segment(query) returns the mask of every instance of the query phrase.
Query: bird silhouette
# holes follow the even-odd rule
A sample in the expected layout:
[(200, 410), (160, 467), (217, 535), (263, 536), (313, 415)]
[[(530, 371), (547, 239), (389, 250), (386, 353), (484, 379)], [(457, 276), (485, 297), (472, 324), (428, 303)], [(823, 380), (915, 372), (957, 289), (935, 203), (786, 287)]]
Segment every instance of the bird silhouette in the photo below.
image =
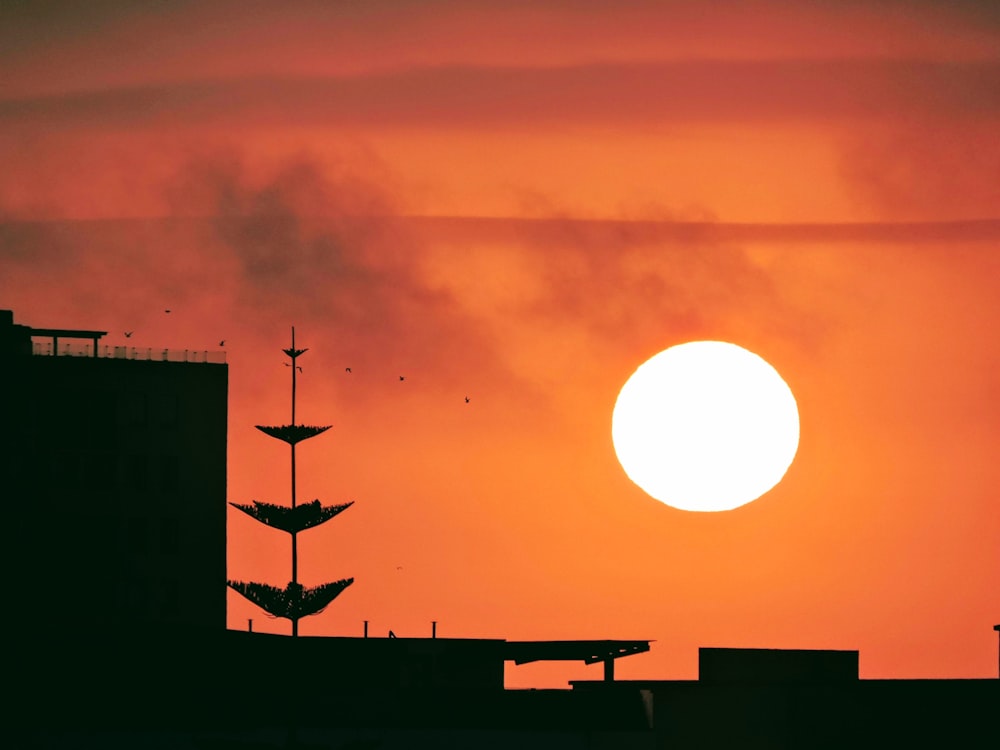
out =
[(224, 340), (220, 340), (218, 345), (220, 346), (224, 346), (225, 344), (225, 340), (223, 339)]
[(352, 371), (350, 367), (348, 367), (344, 369), (347, 373), (351, 373)]
[(405, 379), (405, 377), (401, 375), (400, 374), (399, 379), (400, 381), (404, 381)]
[(388, 637), (394, 639), (396, 638), (396, 636), (394, 632), (390, 629), (388, 633)]
[(465, 403), (470, 403), (470, 398), (466, 396), (464, 400), (465, 400)]
[(133, 336), (134, 331), (125, 331), (124, 334), (126, 338), (131, 338), (132, 334)]
[(304, 369), (300, 366), (296, 366), (296, 368), (298, 372), (302, 372), (303, 370)]
[(165, 309), (164, 312), (168, 314), (172, 312), (171, 311), (170, 309)]
[(284, 365), (284, 366), (288, 367), (292, 366), (288, 363), (287, 362), (283, 363)]

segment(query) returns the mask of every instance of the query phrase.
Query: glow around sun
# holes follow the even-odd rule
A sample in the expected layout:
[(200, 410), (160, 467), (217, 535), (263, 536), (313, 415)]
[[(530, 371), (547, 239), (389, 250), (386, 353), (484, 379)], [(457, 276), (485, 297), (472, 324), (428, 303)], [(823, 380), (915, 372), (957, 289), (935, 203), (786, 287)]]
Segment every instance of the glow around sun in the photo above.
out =
[(652, 497), (678, 509), (697, 511), (720, 511), (733, 509), (753, 501), (773, 488), (784, 476), (796, 453), (799, 440), (799, 416), (795, 399), (787, 384), (772, 366), (756, 354), (734, 344), (717, 341), (695, 341), (671, 347), (649, 359), (637, 369), (620, 390), (612, 415), (612, 438), (617, 457), (628, 477)]

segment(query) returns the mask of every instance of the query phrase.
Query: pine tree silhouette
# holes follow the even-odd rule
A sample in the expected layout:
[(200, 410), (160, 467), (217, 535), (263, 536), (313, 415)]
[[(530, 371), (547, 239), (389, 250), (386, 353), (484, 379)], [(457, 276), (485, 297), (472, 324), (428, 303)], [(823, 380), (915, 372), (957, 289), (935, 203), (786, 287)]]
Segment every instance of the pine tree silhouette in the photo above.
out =
[(340, 593), (355, 581), (351, 577), (309, 588), (298, 582), (298, 533), (322, 524), (350, 507), (354, 502), (336, 505), (323, 505), (318, 499), (299, 505), (296, 500), (296, 444), (328, 430), (329, 426), (296, 425), (296, 359), (308, 350), (295, 348), (295, 330), (293, 326), (291, 348), (282, 350), (291, 358), (292, 392), (290, 424), (278, 426), (255, 426), (259, 430), (272, 437), (289, 444), (291, 449), (291, 506), (254, 501), (250, 504), (229, 503), (235, 507), (267, 525), (289, 533), (291, 537), (291, 580), (284, 589), (263, 583), (228, 580), (227, 585), (273, 616), (289, 619), (292, 625), (292, 637), (298, 637), (298, 619), (322, 612)]

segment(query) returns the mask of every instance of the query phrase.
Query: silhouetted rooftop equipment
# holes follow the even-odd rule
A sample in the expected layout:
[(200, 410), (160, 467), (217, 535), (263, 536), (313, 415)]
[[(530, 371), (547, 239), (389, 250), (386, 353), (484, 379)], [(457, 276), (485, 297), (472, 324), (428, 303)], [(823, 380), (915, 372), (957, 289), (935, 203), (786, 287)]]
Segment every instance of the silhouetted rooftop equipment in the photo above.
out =
[[(226, 364), (225, 352), (203, 350), (142, 347), (111, 345), (99, 345), (100, 340), (108, 332), (79, 329), (34, 328), (13, 323), (13, 311), (0, 309), (0, 356), (48, 356), (96, 358), (172, 362)], [(60, 343), (61, 339), (69, 339), (75, 342), (86, 341), (90, 343)]]
[(704, 648), (699, 648), (699, 682), (744, 683), (757, 682), (780, 683), (822, 683), (855, 681), (859, 679), (859, 651), (729, 648)]
[(504, 645), (504, 659), (519, 664), (540, 661), (582, 661), (586, 664), (604, 662), (604, 680), (614, 681), (614, 661), (619, 658), (649, 651), (651, 640), (631, 641), (599, 640), (594, 641), (578, 640), (567, 640), (563, 641), (507, 641)]
[[(295, 641), (279, 634), (227, 630), (227, 641), (235, 658), (233, 669), (246, 667), (239, 654), (255, 653), (252, 669), (264, 683), (289, 668), (286, 660), (304, 658), (312, 665), (336, 665), (336, 672), (325, 675), (326, 685), (346, 689), (363, 685), (410, 687), (420, 684), (442, 687), (503, 690), (505, 663), (523, 664), (545, 661), (572, 661), (604, 665), (602, 683), (614, 681), (614, 662), (620, 658), (649, 651), (651, 640), (598, 640), (508, 641), (501, 639), (464, 638), (442, 638), (433, 629), (430, 637), (408, 637), (387, 627), (380, 636), (373, 637), (368, 631), (369, 622), (365, 620), (361, 637), (299, 636)], [(242, 650), (252, 644), (252, 652)]]
[(62, 344), (57, 352), (51, 343), (32, 342), (29, 353), (38, 356), (78, 357), (141, 361), (226, 364), (226, 353), (221, 351), (143, 347), (111, 346), (98, 346), (95, 354), (92, 346), (80, 344)]
[(75, 339), (87, 339), (91, 340), (93, 345), (92, 356), (97, 356), (99, 339), (108, 334), (106, 331), (73, 330), (69, 329), (50, 329), (30, 328), (30, 335), (33, 337), (39, 337), (52, 338), (53, 352), (58, 352), (58, 343), (60, 338)]
[(998, 679), (1000, 679), (1000, 623), (993, 626), (994, 630), (998, 632)]
[(103, 336), (107, 335), (107, 331), (96, 331), (71, 329), (33, 328), (29, 326), (14, 324), (13, 311), (3, 309), (0, 313), (0, 326), (3, 330), (0, 336), (4, 341), (4, 348), (17, 353), (31, 353), (31, 341), (32, 337), (52, 338), (52, 352), (58, 352), (58, 343), (60, 338), (89, 340), (93, 343), (88, 355), (96, 357), (98, 350), (98, 342)]

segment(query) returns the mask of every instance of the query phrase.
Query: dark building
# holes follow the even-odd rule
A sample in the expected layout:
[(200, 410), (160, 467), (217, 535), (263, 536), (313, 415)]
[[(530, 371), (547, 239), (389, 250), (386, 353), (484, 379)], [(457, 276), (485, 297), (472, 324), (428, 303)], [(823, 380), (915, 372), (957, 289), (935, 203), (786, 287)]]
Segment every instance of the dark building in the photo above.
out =
[(1000, 679), (928, 679), (884, 680), (858, 679), (858, 651), (703, 648), (699, 649), (699, 679), (602, 682), (573, 681), (573, 690), (607, 695), (615, 691), (638, 692), (645, 696), (655, 748), (773, 747), (778, 748), (905, 747), (996, 747), (1000, 742)]
[(100, 346), (104, 332), (16, 326), (12, 311), (0, 311), (0, 362), (5, 379), (0, 394), (4, 441), (0, 462), (7, 521), (8, 582), (19, 605), (15, 626), (31, 634), (49, 631), (65, 635), (72, 632), (157, 631), (176, 628), (223, 631), (226, 626), (226, 477), (228, 372), (222, 354)]

